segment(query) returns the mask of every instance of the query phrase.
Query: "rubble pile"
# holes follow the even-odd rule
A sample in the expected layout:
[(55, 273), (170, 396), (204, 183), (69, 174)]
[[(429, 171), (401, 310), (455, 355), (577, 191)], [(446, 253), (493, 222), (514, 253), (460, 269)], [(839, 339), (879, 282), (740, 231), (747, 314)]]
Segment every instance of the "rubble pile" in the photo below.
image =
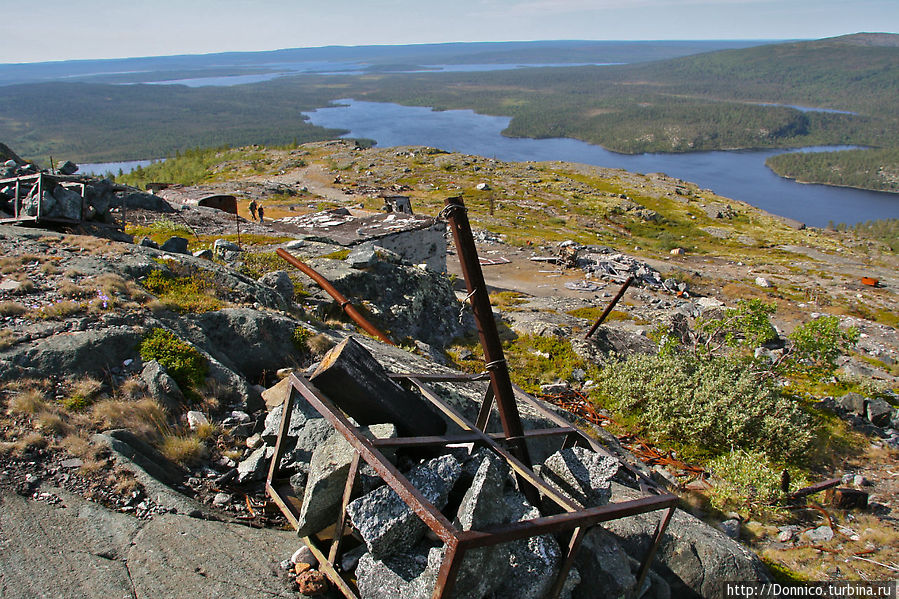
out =
[(564, 241), (559, 244), (559, 260), (562, 265), (583, 270), (588, 277), (593, 277), (618, 283), (623, 283), (632, 275), (635, 279), (634, 284), (676, 294), (686, 294), (689, 290), (687, 284), (672, 278), (663, 279), (660, 273), (647, 263), (630, 256), (619, 253), (607, 247), (594, 245), (584, 246), (571, 241)]

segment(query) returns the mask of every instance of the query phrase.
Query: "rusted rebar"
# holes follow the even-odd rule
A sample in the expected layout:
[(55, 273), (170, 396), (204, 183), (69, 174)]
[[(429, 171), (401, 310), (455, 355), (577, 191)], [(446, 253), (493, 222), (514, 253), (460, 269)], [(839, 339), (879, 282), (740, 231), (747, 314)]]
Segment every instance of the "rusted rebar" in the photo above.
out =
[[(456, 248), (467, 289), (481, 344), (503, 430), (511, 453), (530, 468), (531, 461), (523, 433), (523, 429), (507, 365), (495, 321), (466, 210), (461, 197), (447, 198), (444, 212), (452, 230)], [(538, 506), (536, 489), (523, 480), (525, 493), (534, 504)]]
[(366, 332), (391, 345), (395, 345), (383, 332), (368, 321), (349, 301), (346, 297), (342, 294), (326, 279), (318, 272), (283, 249), (278, 248), (276, 254), (311, 278), (325, 291), (336, 300), (343, 311)]
[(603, 312), (585, 336), (586, 339), (593, 335), (593, 334), (609, 315), (617, 303), (634, 280), (634, 276), (629, 276), (616, 295), (611, 301)]

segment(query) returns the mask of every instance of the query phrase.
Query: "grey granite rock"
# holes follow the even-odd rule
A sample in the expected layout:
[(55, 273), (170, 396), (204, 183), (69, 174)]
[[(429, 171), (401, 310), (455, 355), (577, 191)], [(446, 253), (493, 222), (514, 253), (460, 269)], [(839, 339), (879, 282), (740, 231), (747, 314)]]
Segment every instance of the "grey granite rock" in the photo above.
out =
[[(355, 450), (341, 434), (335, 431), (329, 438), (314, 451), (305, 488), (302, 507), (298, 520), (298, 535), (304, 536), (318, 532), (337, 520), (340, 505), (346, 480)], [(396, 427), (391, 424), (375, 424), (362, 429), (366, 435), (376, 438), (396, 438)]]
[(617, 476), (621, 465), (616, 459), (579, 447), (563, 449), (549, 457), (544, 463), (541, 473), (547, 481), (555, 485), (562, 491), (586, 507), (595, 507), (607, 504), (611, 496), (611, 480)]
[[(347, 507), (347, 513), (352, 524), (363, 538), (373, 559), (381, 560), (393, 554), (411, 550), (422, 538), (426, 531), (426, 525), (400, 498), (390, 487), (385, 485), (351, 502)], [(406, 475), (410, 483), (423, 494), (426, 499), (439, 510), (446, 506), (448, 494), (461, 474), (461, 465), (452, 455), (444, 455), (419, 465)]]

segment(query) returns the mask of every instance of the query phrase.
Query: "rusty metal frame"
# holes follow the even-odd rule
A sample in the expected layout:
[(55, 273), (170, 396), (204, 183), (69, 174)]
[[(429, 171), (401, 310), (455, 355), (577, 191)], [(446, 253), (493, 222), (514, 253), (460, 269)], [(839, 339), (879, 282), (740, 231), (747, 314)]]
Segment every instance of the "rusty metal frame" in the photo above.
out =
[[(402, 373), (389, 375), (417, 388), (420, 394), (461, 431), (440, 436), (403, 437), (390, 439), (369, 439), (326, 396), (304, 377), (289, 375), (290, 390), (284, 403), (278, 437), (266, 482), (266, 491), (295, 528), (299, 529), (299, 502), (291, 486), (278, 477), (294, 403), (299, 399), (307, 401), (346, 439), (354, 451), (329, 549), (316, 534), (303, 539), (318, 560), (320, 568), (347, 599), (359, 599), (353, 584), (340, 573), (341, 544), (346, 532), (346, 507), (352, 498), (361, 461), (365, 461), (445, 545), (445, 553), (431, 599), (451, 597), (459, 568), (467, 551), (542, 535), (570, 533), (565, 555), (548, 599), (558, 598), (583, 539), (590, 528), (602, 522), (664, 509), (649, 550), (641, 561), (633, 594), (638, 594), (679, 499), (666, 492), (630, 464), (616, 456), (622, 467), (633, 476), (644, 496), (612, 504), (585, 508), (546, 482), (533, 471), (526, 439), (550, 436), (561, 437), (561, 448), (581, 445), (608, 456), (608, 450), (511, 382), (462, 198), (456, 197), (447, 199), (444, 214), (451, 225), (488, 370), (484, 375)], [(556, 505), (534, 519), (475, 530), (460, 530), (418, 491), (382, 452), (380, 448), (437, 447), (467, 442), (487, 449), (502, 458), (514, 472), (520, 489), (535, 508), (550, 502)], [(469, 383), (490, 379), (475, 423), (471, 422), (438, 395), (427, 382)], [(547, 429), (524, 431), (517, 407), (520, 400), (557, 426)], [(492, 435), (486, 431), (495, 402), (504, 433)], [(279, 255), (295, 265), (298, 260), (279, 250)], [(625, 292), (625, 283), (616, 300)]]
[[(13, 210), (13, 216), (8, 218), (0, 218), (0, 223), (55, 222), (72, 224), (82, 222), (84, 218), (84, 208), (85, 184), (78, 179), (59, 175), (51, 175), (44, 173), (8, 178), (0, 180), (0, 187), (14, 183), (16, 188), (12, 202)], [(43, 216), (41, 212), (44, 182), (45, 179), (50, 179), (58, 183), (75, 183), (80, 187), (81, 207), (78, 220)], [(21, 193), (21, 183), (34, 181), (33, 194), (35, 186), (38, 199), (36, 216), (25, 215), (20, 212), (19, 202)]]
[[(356, 454), (346, 481), (340, 511), (333, 516), (338, 525), (331, 535), (331, 544), (315, 535), (302, 538), (319, 561), (319, 567), (347, 599), (359, 599), (354, 585), (340, 572), (341, 542), (346, 533), (345, 510), (352, 496), (361, 460), (371, 466), (378, 474), (446, 545), (446, 552), (432, 597), (438, 599), (449, 597), (463, 556), (469, 550), (541, 535), (572, 532), (550, 598), (557, 597), (573, 563), (582, 539), (591, 526), (607, 521), (657, 510), (666, 510), (660, 521), (652, 544), (640, 566), (636, 588), (642, 584), (677, 502), (677, 497), (661, 490), (654, 483), (626, 464), (622, 466), (642, 481), (641, 487), (647, 495), (637, 499), (585, 509), (547, 483), (503, 445), (504, 436), (484, 432), (439, 397), (426, 381), (449, 381), (462, 384), (479, 381), (481, 376), (416, 374), (408, 373), (391, 376), (405, 379), (418, 388), (422, 395), (461, 429), (458, 433), (441, 436), (370, 439), (351, 423), (337, 406), (304, 377), (290, 375), (290, 392), (285, 400), (277, 442), (266, 482), (266, 491), (294, 528), (299, 528), (299, 502), (289, 485), (279, 478), (279, 469), (294, 403), (298, 400), (307, 400), (350, 444)], [(457, 443), (472, 443), (486, 448), (503, 458), (514, 471), (560, 509), (563, 513), (526, 521), (467, 531), (460, 530), (421, 494), (380, 450), (387, 448), (433, 446), (444, 446)], [(559, 427), (524, 431), (523, 439), (558, 435), (565, 446), (570, 440), (608, 455), (603, 446), (517, 388), (516, 397), (532, 405)]]

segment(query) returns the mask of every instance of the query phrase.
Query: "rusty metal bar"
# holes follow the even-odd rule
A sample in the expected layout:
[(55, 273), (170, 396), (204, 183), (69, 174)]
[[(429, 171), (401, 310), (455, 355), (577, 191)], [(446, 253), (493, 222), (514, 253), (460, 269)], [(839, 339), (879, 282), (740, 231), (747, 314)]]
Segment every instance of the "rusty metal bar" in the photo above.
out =
[(798, 490), (788, 495), (788, 500), (796, 499), (804, 497), (835, 487), (841, 483), (841, 478), (831, 478), (833, 479), (828, 479)]
[(440, 568), (434, 590), (432, 595), (432, 599), (441, 599), (450, 597), (454, 588), (458, 571), (462, 563), (466, 549), (457, 542), (451, 544), (447, 543), (443, 561)]
[[(483, 436), (480, 430), (476, 432), (439, 436), (403, 437), (370, 440), (373, 445), (380, 448), (389, 447), (418, 447), (483, 442)], [(544, 429), (533, 429), (525, 431), (525, 438), (535, 438), (539, 437), (569, 435), (577, 431), (572, 428), (546, 428)], [(497, 441), (502, 441), (505, 437), (500, 433), (487, 433), (491, 438)]]
[(585, 536), (588, 531), (587, 527), (578, 527), (573, 530), (572, 535), (569, 541), (567, 553), (548, 596), (547, 599), (555, 599), (560, 595), (568, 576), (569, 571), (574, 564), (576, 555)]
[[(512, 454), (528, 467), (532, 465), (529, 453), (523, 437), (523, 429), (514, 394), (507, 364), (498, 333), (465, 207), (460, 196), (446, 199), (445, 213), (452, 229), (456, 249), (470, 298), (470, 302), (477, 326), (480, 342), (485, 354), (486, 369), (489, 373), (503, 430), (509, 443)], [(536, 505), (539, 499), (535, 488), (528, 482), (521, 480), (523, 493)]]
[(301, 381), (293, 372), (289, 377), (292, 386), (342, 434), (354, 449), (400, 497), (440, 539), (447, 543), (456, 542), (455, 529), (450, 521), (438, 510), (407, 480), (403, 474), (378, 451), (370, 440), (359, 432), (347, 419), (340, 410), (309, 383)]
[(637, 581), (634, 590), (634, 596), (638, 595), (641, 588), (650, 568), (665, 531), (671, 519), (676, 508), (676, 505), (672, 505), (667, 511), (665, 515), (659, 522), (652, 544), (646, 554), (638, 572)]
[(476, 427), (481, 431), (485, 431), (490, 418), (494, 399), (493, 386), (488, 386), (475, 423)]
[(587, 339), (593, 335), (593, 334), (609, 315), (617, 303), (634, 280), (635, 276), (629, 276), (617, 293), (597, 320), (593, 325), (584, 338)]
[(336, 300), (341, 309), (364, 330), (384, 342), (390, 345), (395, 345), (385, 334), (367, 320), (349, 301), (346, 297), (342, 294), (326, 279), (319, 273), (312, 268), (295, 257), (282, 248), (276, 250), (277, 255), (300, 270), (315, 281), (320, 287)]
[(463, 531), (459, 533), (459, 544), (467, 549), (493, 545), (546, 534), (553, 534), (570, 530), (574, 528), (591, 526), (603, 522), (665, 508), (675, 508), (678, 499), (675, 495), (667, 496), (652, 496), (555, 515), (542, 517), (531, 520), (487, 527), (481, 530)]
[[(575, 502), (549, 485), (534, 473), (532, 467), (526, 465), (517, 459), (512, 453), (501, 446), (488, 435), (477, 429), (473, 424), (458, 413), (431, 390), (418, 380), (410, 379), (419, 389), (423, 395), (431, 401), (433, 405), (443, 412), (465, 430), (478, 434), (482, 439), (481, 443), (488, 447), (505, 459), (509, 466), (513, 469), (520, 480), (524, 480), (533, 487), (541, 492), (565, 510), (571, 512), (579, 510), (580, 506)], [(531, 505), (540, 505), (538, 496), (538, 502)]]
[(328, 578), (341, 592), (346, 598), (358, 599), (357, 593), (343, 578), (341, 574), (329, 560), (314, 538), (311, 536), (307, 537), (303, 537), (302, 540), (306, 546), (310, 549), (318, 561), (318, 568), (323, 571)]
[(350, 501), (357, 478), (359, 470), (361, 457), (359, 453), (355, 452), (351, 463), (342, 499), (334, 536), (328, 558), (329, 562), (334, 563), (339, 555), (346, 525), (346, 508)]

